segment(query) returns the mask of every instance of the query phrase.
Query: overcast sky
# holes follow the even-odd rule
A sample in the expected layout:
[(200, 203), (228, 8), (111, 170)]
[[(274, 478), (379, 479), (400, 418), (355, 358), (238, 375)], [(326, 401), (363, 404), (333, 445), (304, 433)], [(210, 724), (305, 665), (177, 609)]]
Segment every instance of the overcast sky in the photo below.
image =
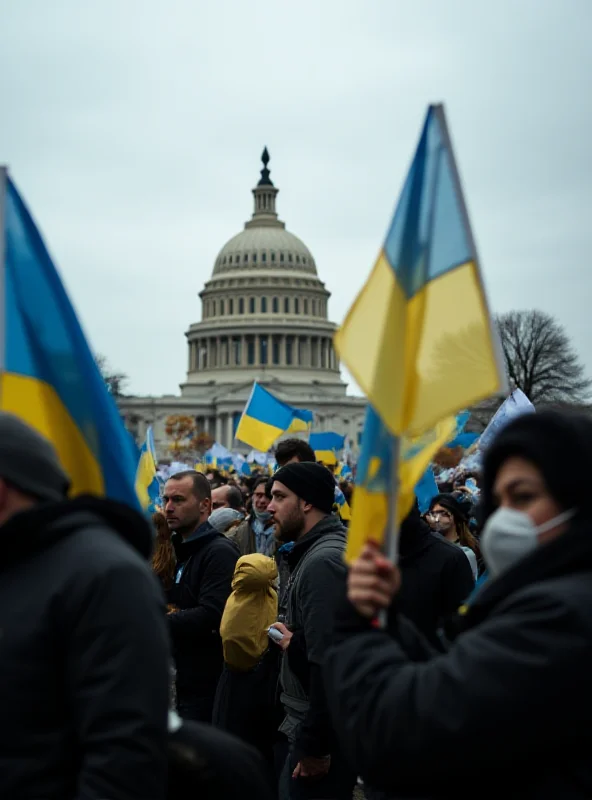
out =
[(444, 101), (492, 306), (497, 310), (539, 308), (555, 314), (566, 327), (592, 376), (592, 260), (589, 253), (592, 240), (592, 0), (300, 0), (296, 3), (249, 0), (5, 0), (0, 6), (0, 155), (37, 220), (94, 349), (129, 376), (133, 393), (176, 393), (188, 366), (184, 332), (201, 314), (197, 294), (210, 274), (217, 251), (250, 217), (262, 146), (268, 145), (280, 216), (314, 253), (321, 277), (332, 292), (329, 316), (339, 323), (373, 264), (415, 148), (428, 102)]

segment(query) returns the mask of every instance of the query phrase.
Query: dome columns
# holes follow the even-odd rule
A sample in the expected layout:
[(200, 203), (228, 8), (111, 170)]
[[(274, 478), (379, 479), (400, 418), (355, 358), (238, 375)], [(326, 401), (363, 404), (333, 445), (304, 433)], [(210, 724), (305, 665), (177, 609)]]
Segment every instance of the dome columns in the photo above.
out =
[(198, 337), (189, 341), (189, 373), (208, 372), (219, 368), (254, 367), (295, 367), (339, 371), (339, 366), (330, 335), (319, 334), (315, 335), (296, 333), (255, 332), (250, 334), (246, 333)]

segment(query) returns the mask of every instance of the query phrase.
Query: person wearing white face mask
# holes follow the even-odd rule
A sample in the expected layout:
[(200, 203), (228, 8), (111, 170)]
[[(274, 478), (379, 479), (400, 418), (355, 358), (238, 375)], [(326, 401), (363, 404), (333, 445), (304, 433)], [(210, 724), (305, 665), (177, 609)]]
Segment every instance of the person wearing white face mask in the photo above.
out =
[(398, 569), (369, 544), (350, 570), (348, 592), (337, 617), (334, 638), (327, 655), (324, 674), (328, 704), (342, 748), (367, 784), (391, 797), (472, 798), (477, 784), (481, 796), (528, 799), (592, 797), (592, 568), (592, 523), (588, 509), (592, 463), (592, 421), (582, 416), (543, 412), (520, 417), (502, 430), (485, 455), (482, 492), (484, 528), (479, 543), (491, 576), (459, 618), (456, 639), (436, 653), (400, 613), (395, 631), (383, 632), (371, 623), (378, 613), (390, 607), (394, 615), (401, 579)]

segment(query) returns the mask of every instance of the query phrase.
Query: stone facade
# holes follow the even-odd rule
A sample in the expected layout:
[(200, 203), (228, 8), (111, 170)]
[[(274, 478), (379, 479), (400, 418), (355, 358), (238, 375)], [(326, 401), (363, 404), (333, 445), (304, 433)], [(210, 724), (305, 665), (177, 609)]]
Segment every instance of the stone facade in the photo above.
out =
[(255, 379), (291, 405), (312, 410), (315, 415), (314, 430), (344, 433), (355, 451), (363, 425), (365, 402), (364, 398), (348, 396), (332, 341), (336, 326), (327, 318), (330, 293), (318, 276), (314, 258), (304, 243), (286, 229), (276, 212), (277, 189), (270, 179), (268, 153), (265, 149), (260, 181), (253, 191), (254, 211), (244, 230), (229, 240), (216, 257), (212, 275), (199, 294), (202, 308), (201, 321), (191, 324), (186, 334), (188, 349), (187, 374), (179, 396), (145, 397), (125, 397), (120, 400), (120, 408), (128, 427), (138, 441), (143, 439), (147, 426), (153, 425), (156, 446), (160, 456), (166, 456), (167, 443), (164, 431), (166, 418), (172, 414), (186, 414), (196, 418), (198, 430), (205, 431), (226, 447), (246, 450), (233, 435)]

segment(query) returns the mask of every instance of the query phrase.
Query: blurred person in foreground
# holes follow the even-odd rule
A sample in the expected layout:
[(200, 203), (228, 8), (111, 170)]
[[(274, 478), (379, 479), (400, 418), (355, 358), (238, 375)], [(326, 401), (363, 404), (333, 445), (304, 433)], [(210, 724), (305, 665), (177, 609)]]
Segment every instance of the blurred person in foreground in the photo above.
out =
[(434, 651), (402, 615), (397, 616), (397, 629), (388, 633), (373, 627), (372, 621), (382, 609), (396, 610), (401, 581), (400, 571), (370, 543), (350, 570), (347, 598), (338, 612), (335, 638), (325, 663), (325, 685), (335, 729), (354, 766), (370, 786), (393, 797), (472, 798), (476, 795), (530, 800), (548, 798), (588, 798), (592, 796), (592, 683), (592, 537), (588, 510), (592, 456), (592, 421), (582, 416), (543, 412), (522, 416), (502, 430), (485, 455), (483, 482), (483, 531), (480, 544), (491, 576), (458, 620), (457, 636), (445, 653)]
[(67, 500), (69, 481), (51, 444), (17, 417), (0, 412), (0, 540), (2, 544), (0, 566), (0, 710), (0, 798), (152, 800), (161, 800), (166, 796), (168, 690), (170, 654), (162, 592), (149, 566), (153, 535), (144, 517), (123, 503), (86, 495)]

